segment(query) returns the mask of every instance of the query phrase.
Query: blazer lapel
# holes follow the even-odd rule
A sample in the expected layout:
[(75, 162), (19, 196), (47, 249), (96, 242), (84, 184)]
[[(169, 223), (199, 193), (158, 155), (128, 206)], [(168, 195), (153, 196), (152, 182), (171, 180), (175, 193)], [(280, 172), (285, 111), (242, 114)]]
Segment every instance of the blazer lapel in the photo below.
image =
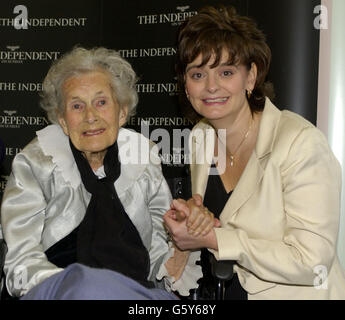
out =
[(228, 220), (234, 213), (238, 211), (241, 206), (250, 198), (257, 188), (262, 178), (265, 170), (261, 167), (260, 162), (255, 153), (253, 152), (242, 175), (229, 199), (226, 204), (220, 216), (221, 220), (222, 219)]
[(190, 141), (191, 155), (192, 159), (191, 164), (192, 194), (199, 194), (203, 197), (206, 189), (209, 172), (213, 157), (214, 149), (214, 144), (216, 136), (213, 128), (208, 124), (204, 122), (201, 122), (196, 129), (192, 131), (192, 135)]
[(272, 150), (276, 135), (276, 133), (280, 119), (281, 113), (271, 102), (267, 97), (260, 124), (256, 146), (239, 181), (232, 194), (225, 206), (221, 214), (222, 219), (227, 220), (244, 205), (256, 190), (258, 187), (265, 171), (267, 161)]
[[(256, 146), (238, 183), (222, 212), (221, 218), (227, 220), (244, 205), (255, 191), (257, 189), (264, 174), (266, 164), (273, 146), (280, 118), (281, 113), (271, 102), (267, 97), (261, 121)], [(214, 129), (205, 121), (201, 121), (193, 132), (190, 140), (190, 144), (192, 160), (191, 165), (192, 187), (192, 193), (204, 196), (206, 189), (210, 167), (214, 152), (215, 139), (216, 137)]]

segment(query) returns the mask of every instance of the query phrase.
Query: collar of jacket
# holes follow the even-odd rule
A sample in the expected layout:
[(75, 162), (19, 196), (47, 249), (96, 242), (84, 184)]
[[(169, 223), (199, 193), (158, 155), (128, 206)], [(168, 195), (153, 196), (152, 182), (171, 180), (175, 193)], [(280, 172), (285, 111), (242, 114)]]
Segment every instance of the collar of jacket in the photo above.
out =
[[(273, 105), (267, 97), (261, 120), (256, 145), (243, 173), (226, 206), (227, 210), (222, 211), (225, 215), (231, 215), (235, 212), (247, 201), (257, 188), (263, 176), (268, 157), (272, 150), (274, 144), (281, 115), (281, 111)], [(190, 138), (191, 162), (192, 190), (193, 195), (197, 193), (203, 196), (205, 192), (214, 150), (214, 144), (216, 136), (215, 131), (207, 121), (203, 120), (194, 127)], [(205, 161), (196, 161), (196, 159), (205, 159)]]
[[(121, 176), (116, 180), (115, 185), (117, 191), (119, 195), (129, 189), (142, 173), (145, 169), (152, 156), (152, 149), (149, 140), (135, 131), (129, 130), (124, 128), (120, 128), (117, 140), (119, 149), (119, 157), (121, 164)], [(65, 180), (70, 183), (73, 188), (77, 189), (82, 182), (79, 171), (76, 164), (70, 147), (68, 138), (64, 133), (62, 129), (59, 125), (54, 124), (48, 126), (43, 129), (36, 132), (40, 146), (46, 156), (51, 156), (53, 162), (61, 173)]]

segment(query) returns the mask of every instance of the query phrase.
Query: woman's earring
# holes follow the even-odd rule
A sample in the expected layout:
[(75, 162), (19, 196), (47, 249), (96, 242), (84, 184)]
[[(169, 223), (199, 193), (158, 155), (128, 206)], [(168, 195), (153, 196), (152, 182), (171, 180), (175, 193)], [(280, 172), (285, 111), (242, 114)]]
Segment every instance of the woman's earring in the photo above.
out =
[(189, 95), (187, 91), (185, 91), (186, 96), (189, 101)]
[(252, 94), (252, 91), (251, 90), (247, 90), (246, 93), (247, 93), (247, 97), (249, 100)]

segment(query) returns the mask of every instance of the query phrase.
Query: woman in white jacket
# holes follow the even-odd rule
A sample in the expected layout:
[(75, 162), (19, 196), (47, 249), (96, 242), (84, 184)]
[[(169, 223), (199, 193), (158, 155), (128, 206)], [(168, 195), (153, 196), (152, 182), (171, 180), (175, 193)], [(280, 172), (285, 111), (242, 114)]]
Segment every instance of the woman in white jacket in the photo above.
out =
[(199, 194), (205, 207), (220, 219), (221, 227), (213, 229), (206, 237), (191, 237), (182, 225), (166, 215), (166, 222), (177, 245), (183, 249), (203, 248), (202, 263), (204, 274), (198, 289), (199, 298), (209, 298), (215, 290), (215, 284), (209, 269), (209, 256), (214, 255), (216, 259), (233, 261), (234, 278), (226, 284), (225, 299), (345, 299), (345, 278), (336, 254), (336, 245), (339, 222), (341, 186), (341, 169), (323, 134), (309, 122), (298, 115), (286, 110), (281, 111), (273, 105), (270, 99), (272, 91), (266, 79), (272, 55), (264, 36), (252, 19), (237, 14), (234, 8), (223, 6), (219, 8), (205, 7), (187, 21), (180, 31), (178, 39), (177, 62), (178, 80), (188, 107), (201, 119), (194, 128), (191, 135), (191, 177), (193, 194)]
[[(24, 148), (14, 159), (11, 173), (3, 198), (1, 210), (1, 223), (8, 250), (5, 261), (6, 285), (10, 295), (29, 298), (100, 299), (113, 299), (119, 297), (108, 274), (112, 272), (116, 281), (118, 273), (133, 279), (145, 289), (149, 298), (175, 298), (163, 290), (153, 289), (158, 286), (187, 295), (189, 289), (196, 286), (196, 281), (201, 272), (193, 254), (188, 257), (169, 244), (162, 220), (163, 214), (170, 208), (171, 196), (168, 186), (162, 174), (157, 150), (148, 140), (139, 134), (121, 127), (134, 112), (138, 99), (135, 88), (136, 76), (132, 68), (116, 51), (100, 48), (90, 50), (75, 48), (54, 63), (44, 80), (41, 106), (45, 109), (52, 124), (37, 132), (37, 137)], [(68, 283), (68, 290), (61, 290), (70, 274), (80, 275), (77, 282)], [(181, 277), (182, 270), (174, 268), (175, 258), (187, 265)], [(98, 276), (103, 273), (107, 274), (104, 278)], [(81, 282), (88, 287), (80, 287)]]

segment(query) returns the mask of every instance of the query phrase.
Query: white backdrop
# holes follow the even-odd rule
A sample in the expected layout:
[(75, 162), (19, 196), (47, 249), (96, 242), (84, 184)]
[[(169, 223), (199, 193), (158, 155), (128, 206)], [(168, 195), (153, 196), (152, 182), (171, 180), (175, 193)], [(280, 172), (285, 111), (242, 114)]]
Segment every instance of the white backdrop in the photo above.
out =
[(321, 29), (320, 56), (318, 111), (317, 126), (328, 136), (328, 140), (332, 149), (342, 166), (342, 174), (343, 186), (340, 225), (337, 250), (342, 265), (345, 270), (345, 169), (345, 36), (344, 38), (345, 22), (344, 18), (345, 12), (345, 0), (322, 0), (322, 4), (326, 9), (324, 12), (323, 20), (325, 29)]

